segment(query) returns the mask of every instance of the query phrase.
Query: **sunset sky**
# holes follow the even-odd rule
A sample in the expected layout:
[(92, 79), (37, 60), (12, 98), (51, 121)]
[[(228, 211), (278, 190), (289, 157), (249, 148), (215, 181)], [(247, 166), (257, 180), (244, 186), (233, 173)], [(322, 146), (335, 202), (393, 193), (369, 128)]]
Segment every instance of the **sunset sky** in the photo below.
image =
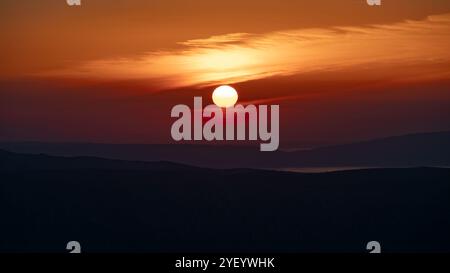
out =
[(371, 7), (363, 0), (266, 1), (156, 0), (83, 0), (80, 7), (69, 7), (64, 0), (22, 1), (5, 0), (0, 2), (0, 29), (2, 34), (0, 72), (0, 141), (59, 141), (125, 143), (170, 143), (171, 107), (180, 103), (192, 105), (194, 96), (202, 96), (209, 104), (214, 87), (229, 83), (239, 91), (239, 103), (280, 104), (280, 145), (319, 145), (354, 141), (409, 133), (450, 130), (450, 6), (449, 0), (384, 0), (380, 7)]

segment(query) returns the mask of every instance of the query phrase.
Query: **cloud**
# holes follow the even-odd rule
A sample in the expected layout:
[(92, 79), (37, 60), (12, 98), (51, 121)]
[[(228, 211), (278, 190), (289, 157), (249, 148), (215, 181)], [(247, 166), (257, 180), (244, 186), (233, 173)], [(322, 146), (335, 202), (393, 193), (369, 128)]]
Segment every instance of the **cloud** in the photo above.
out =
[[(352, 69), (356, 71), (363, 67), (376, 66), (380, 74), (404, 78), (421, 76), (425, 78), (449, 78), (449, 70), (447, 65), (450, 61), (450, 14), (443, 14), (429, 17), (420, 21), (409, 21), (388, 25), (377, 25), (354, 27), (337, 27), (318, 29), (306, 29), (279, 31), (262, 34), (234, 33), (180, 42), (181, 48), (170, 51), (154, 51), (131, 57), (89, 61), (66, 69), (42, 73), (47, 76), (112, 80), (147, 80), (156, 82), (163, 88), (172, 88), (186, 86), (201, 86), (222, 83), (232, 83), (283, 75), (288, 75), (322, 71)], [(406, 67), (413, 67), (416, 69), (403, 69)]]

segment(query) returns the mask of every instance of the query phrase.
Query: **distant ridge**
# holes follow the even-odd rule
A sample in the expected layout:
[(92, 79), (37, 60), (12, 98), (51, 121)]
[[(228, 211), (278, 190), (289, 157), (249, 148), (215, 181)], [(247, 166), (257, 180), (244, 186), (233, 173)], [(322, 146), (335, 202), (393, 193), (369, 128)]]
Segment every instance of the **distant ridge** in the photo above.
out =
[(149, 144), (104, 144), (82, 143), (51, 143), (29, 142), (6, 142), (0, 143), (0, 149), (19, 153), (44, 154), (55, 156), (86, 156), (135, 161), (167, 161), (196, 166), (212, 168), (263, 168), (328, 167), (351, 166), (358, 167), (406, 167), (429, 166), (450, 166), (450, 131), (445, 132), (421, 133), (390, 137), (354, 143), (317, 148), (310, 150), (294, 151), (260, 152), (257, 147), (241, 146), (192, 145), (180, 144), (165, 145)]
[(16, 171), (37, 170), (62, 170), (66, 171), (73, 170), (89, 170), (93, 169), (98, 170), (118, 170), (137, 171), (141, 170), (150, 171), (170, 171), (203, 170), (200, 168), (192, 167), (180, 164), (168, 162), (150, 162), (132, 161), (105, 159), (101, 158), (84, 156), (82, 157), (68, 157), (52, 156), (41, 154), (21, 154), (0, 150), (0, 171)]

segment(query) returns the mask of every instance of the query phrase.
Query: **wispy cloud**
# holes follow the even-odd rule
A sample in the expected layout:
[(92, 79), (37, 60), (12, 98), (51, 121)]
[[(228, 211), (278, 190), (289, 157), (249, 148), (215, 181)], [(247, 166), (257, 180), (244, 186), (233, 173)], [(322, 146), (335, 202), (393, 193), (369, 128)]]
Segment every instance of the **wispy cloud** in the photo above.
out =
[[(434, 64), (450, 63), (450, 14), (431, 16), (422, 21), (409, 21), (388, 25), (378, 25), (359, 27), (336, 27), (324, 29), (306, 29), (281, 31), (262, 34), (237, 33), (181, 42), (181, 50), (149, 52), (138, 56), (91, 61), (62, 70), (44, 73), (45, 75), (115, 80), (131, 80), (135, 79), (157, 81), (162, 87), (167, 88), (194, 85), (206, 85), (220, 83), (231, 83), (280, 75), (287, 75), (325, 70), (336, 70), (349, 68), (356, 69), (362, 66), (375, 65), (384, 73), (411, 77), (411, 71), (387, 71), (382, 68), (391, 69), (397, 65), (404, 67), (409, 65), (429, 67)], [(450, 77), (449, 69), (441, 65), (439, 71), (433, 70), (413, 71), (425, 77)]]

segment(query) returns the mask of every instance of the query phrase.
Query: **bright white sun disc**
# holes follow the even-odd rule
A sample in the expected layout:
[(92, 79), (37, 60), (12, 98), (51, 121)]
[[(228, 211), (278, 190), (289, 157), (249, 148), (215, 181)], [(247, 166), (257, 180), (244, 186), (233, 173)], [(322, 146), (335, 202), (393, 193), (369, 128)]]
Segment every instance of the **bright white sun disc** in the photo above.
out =
[(214, 90), (214, 91), (212, 95), (212, 99), (214, 103), (215, 104), (219, 107), (231, 107), (235, 105), (238, 99), (238, 95), (236, 90), (232, 87), (227, 85), (223, 85), (218, 87)]

